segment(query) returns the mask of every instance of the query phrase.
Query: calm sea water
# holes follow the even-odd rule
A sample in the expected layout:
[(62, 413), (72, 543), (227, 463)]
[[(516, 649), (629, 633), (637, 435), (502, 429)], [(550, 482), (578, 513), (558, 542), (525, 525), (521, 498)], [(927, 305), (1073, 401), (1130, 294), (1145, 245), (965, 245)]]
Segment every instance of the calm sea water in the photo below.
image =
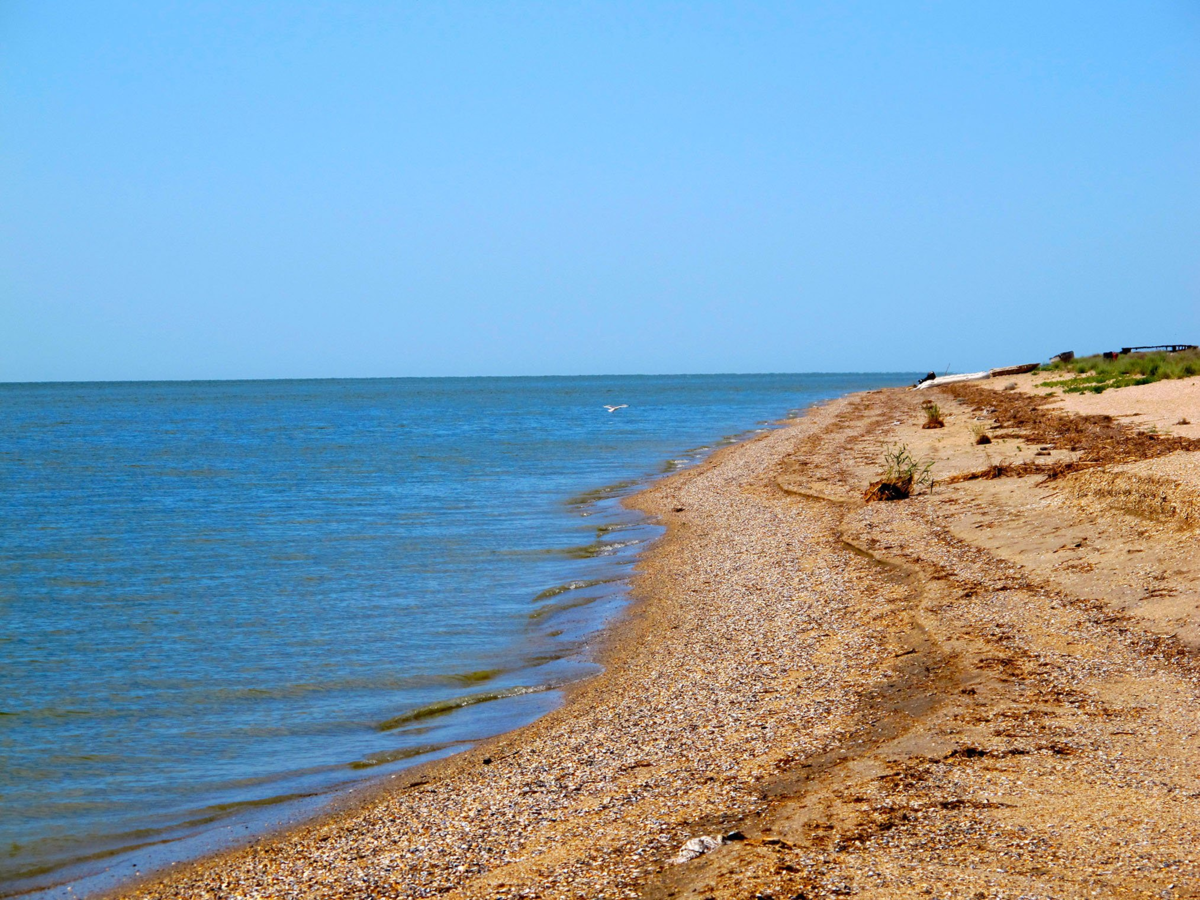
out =
[[(590, 673), (586, 641), (619, 607), (636, 553), (657, 531), (619, 506), (619, 498), (647, 478), (697, 459), (720, 442), (840, 393), (903, 382), (903, 374), (441, 379), (0, 385), (0, 876), (0, 894), (112, 866), (118, 851), (193, 836), (259, 805), (313, 795), (455, 749), (538, 716), (555, 703), (554, 686)], [(630, 405), (609, 415), (603, 403)]]

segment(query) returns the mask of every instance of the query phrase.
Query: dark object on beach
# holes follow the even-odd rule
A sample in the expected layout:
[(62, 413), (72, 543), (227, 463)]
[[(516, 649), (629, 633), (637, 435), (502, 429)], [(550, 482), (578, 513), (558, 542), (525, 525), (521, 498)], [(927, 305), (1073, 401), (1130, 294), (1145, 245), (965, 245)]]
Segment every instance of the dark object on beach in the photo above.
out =
[(990, 377), (1003, 377), (1015, 375), (1026, 374), (1035, 370), (1040, 367), (1038, 363), (1031, 363), (997, 368), (989, 370)]
[[(1179, 352), (1198, 349), (1198, 346), (1193, 344), (1165, 344), (1163, 345), (1156, 345), (1133, 347), (1123, 347), (1120, 351), (1120, 355), (1127, 355), (1133, 352), (1141, 352), (1162, 351), (1170, 353)], [(1104, 355), (1108, 358), (1107, 354)]]
[(1120, 354), (1114, 351), (1105, 351), (1102, 355), (1103, 358), (1107, 360), (1113, 360), (1117, 359)]
[(1190, 421), (1185, 417), (1182, 417), (1174, 424), (1178, 426), (1191, 425)]
[(925, 376), (915, 384), (919, 385), (929, 381), (935, 380), (937, 376), (936, 373), (931, 371)]
[(680, 513), (685, 511), (685, 507), (675, 507), (674, 509), (673, 507), (673, 512)]
[(745, 841), (746, 837), (743, 832), (736, 830), (723, 836), (723, 840), (725, 843), (741, 841)]
[(908, 498), (911, 494), (913, 480), (912, 476), (904, 476), (893, 481), (883, 480), (872, 483), (863, 495), (866, 502), (903, 500)]
[(482, 761), (483, 766), (484, 765), (491, 765), (493, 761), (491, 757), (485, 757)]
[(1051, 362), (1056, 362), (1054, 361), (1065, 363), (1072, 361), (1074, 359), (1075, 355), (1073, 351), (1065, 351), (1052, 357), (1051, 358)]
[(978, 445), (983, 445), (992, 443), (991, 439), (986, 433), (978, 435), (975, 442)]

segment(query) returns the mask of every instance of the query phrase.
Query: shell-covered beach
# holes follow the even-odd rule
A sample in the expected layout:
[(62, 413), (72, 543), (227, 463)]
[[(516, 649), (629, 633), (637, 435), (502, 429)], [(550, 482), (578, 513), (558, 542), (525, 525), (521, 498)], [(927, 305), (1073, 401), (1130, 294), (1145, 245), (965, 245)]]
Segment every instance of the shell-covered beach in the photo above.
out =
[[(531, 725), (448, 760), (397, 775), (385, 787), (325, 820), (177, 870), (125, 892), (128, 897), (833, 897), (1148, 897), (1197, 895), (1200, 836), (1200, 668), (1194, 659), (1200, 560), (1183, 503), (1132, 510), (1099, 474), (1153, 468), (1184, 497), (1195, 488), (1190, 439), (1038, 408), (1031, 395), (977, 387), (950, 392), (874, 391), (833, 401), (789, 426), (724, 450), (696, 468), (667, 477), (633, 500), (669, 528), (641, 565), (634, 608), (607, 637), (601, 674), (574, 688), (563, 707)], [(864, 504), (861, 492), (878, 471), (883, 450), (898, 441), (934, 463), (935, 488), (902, 502)], [(971, 477), (998, 463), (1060, 463), (1092, 461), (1069, 474)], [(920, 403), (934, 394), (947, 427), (923, 430)], [(679, 854), (686, 841), (710, 836), (702, 854)], [(1016, 422), (1014, 410), (1031, 410), (1037, 421)], [(993, 439), (986, 447), (973, 440), (985, 428)]]

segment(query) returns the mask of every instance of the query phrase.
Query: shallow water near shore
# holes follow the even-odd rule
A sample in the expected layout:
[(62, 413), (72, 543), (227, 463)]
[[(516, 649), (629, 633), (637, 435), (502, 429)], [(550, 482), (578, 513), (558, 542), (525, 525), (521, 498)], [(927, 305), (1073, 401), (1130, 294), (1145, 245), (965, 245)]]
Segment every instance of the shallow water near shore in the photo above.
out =
[[(694, 463), (721, 443), (838, 394), (905, 382), (905, 375), (759, 375), (0, 385), (0, 508), (6, 528), (0, 554), (0, 659), (0, 894), (104, 872), (108, 883), (135, 872), (129, 849), (180, 841), (200, 853), (233, 821), (247, 831), (276, 824), (262, 809), (308, 809), (334, 789), (461, 749), (470, 742), (533, 720), (557, 703), (554, 687), (594, 672), (586, 650), (597, 629), (620, 610), (636, 555), (658, 532), (619, 501), (649, 478)], [(609, 414), (602, 404), (630, 404)]]

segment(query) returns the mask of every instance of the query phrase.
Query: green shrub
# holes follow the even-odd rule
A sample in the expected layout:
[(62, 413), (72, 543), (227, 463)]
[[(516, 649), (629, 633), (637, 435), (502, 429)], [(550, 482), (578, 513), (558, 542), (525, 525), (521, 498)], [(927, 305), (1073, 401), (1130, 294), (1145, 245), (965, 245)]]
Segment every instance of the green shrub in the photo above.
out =
[(1059, 376), (1060, 380), (1050, 380), (1040, 383), (1038, 387), (1058, 387), (1065, 393), (1102, 392), (1106, 389), (1153, 383), (1162, 380), (1192, 377), (1200, 372), (1200, 351), (1191, 350), (1172, 353), (1161, 352), (1124, 354), (1114, 359), (1106, 359), (1101, 355), (1078, 358), (1068, 363), (1054, 362), (1041, 370)]
[(915, 458), (906, 446), (902, 444), (887, 449), (884, 454), (884, 471), (880, 479), (872, 483), (864, 494), (864, 499), (870, 502), (880, 500), (899, 500), (908, 498), (915, 489), (923, 485), (932, 493), (934, 481), (932, 474), (933, 462), (923, 462)]

